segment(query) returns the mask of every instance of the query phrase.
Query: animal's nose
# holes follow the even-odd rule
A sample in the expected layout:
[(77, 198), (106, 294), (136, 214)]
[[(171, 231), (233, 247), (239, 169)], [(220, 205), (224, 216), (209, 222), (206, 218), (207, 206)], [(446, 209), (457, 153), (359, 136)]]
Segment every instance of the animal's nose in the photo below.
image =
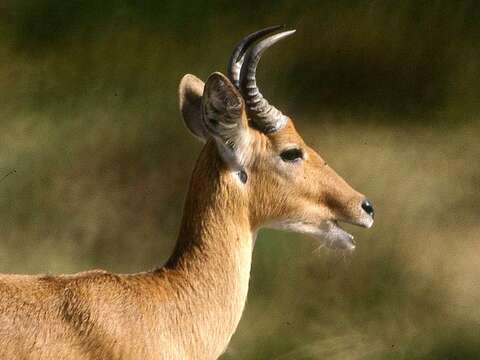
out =
[(374, 209), (373, 205), (370, 200), (366, 199), (364, 199), (361, 205), (362, 209), (373, 218), (374, 216)]

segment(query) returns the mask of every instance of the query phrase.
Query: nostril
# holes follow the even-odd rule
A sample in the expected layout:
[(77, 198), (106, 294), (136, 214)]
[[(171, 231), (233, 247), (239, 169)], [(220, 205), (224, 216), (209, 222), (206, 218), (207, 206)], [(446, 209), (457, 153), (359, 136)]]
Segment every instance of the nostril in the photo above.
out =
[(374, 216), (374, 208), (372, 203), (367, 199), (366, 199), (362, 202), (361, 206), (363, 210), (373, 218)]

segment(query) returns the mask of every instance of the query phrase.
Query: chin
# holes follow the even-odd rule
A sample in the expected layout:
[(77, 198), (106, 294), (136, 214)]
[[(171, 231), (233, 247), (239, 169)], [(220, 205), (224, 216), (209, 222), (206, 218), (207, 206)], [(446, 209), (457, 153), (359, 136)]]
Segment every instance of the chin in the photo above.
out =
[[(350, 251), (355, 250), (356, 246), (353, 235), (344, 230), (336, 220), (326, 220), (317, 224), (301, 221), (285, 221), (272, 223), (267, 227), (308, 235), (318, 240), (319, 240), (329, 248)], [(373, 221), (363, 224), (357, 224), (363, 227), (371, 228)]]

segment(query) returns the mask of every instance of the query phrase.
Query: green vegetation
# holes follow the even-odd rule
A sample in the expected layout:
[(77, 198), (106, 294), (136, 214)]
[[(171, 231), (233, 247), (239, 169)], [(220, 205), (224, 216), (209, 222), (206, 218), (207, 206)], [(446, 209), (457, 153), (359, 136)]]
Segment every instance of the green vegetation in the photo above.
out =
[(277, 105), (296, 120), (299, 129), (338, 172), (374, 201), (378, 216), (372, 230), (352, 229), (357, 239), (357, 250), (351, 255), (320, 249), (317, 241), (274, 231), (261, 232), (255, 248), (250, 297), (240, 327), (223, 359), (475, 359), (480, 351), (479, 269), (480, 231), (478, 216), (480, 173), (479, 117), (480, 71), (480, 4), (472, 1), (304, 1), (224, 2), (85, 0), (81, 1), (37, 0), (33, 1), (5, 1), (0, 8), (0, 178), (14, 168), (17, 172), (0, 182), (0, 272), (73, 272), (96, 267), (121, 272), (139, 271), (159, 265), (169, 257), (177, 231), (188, 178), (200, 146), (184, 129), (177, 108), (177, 83), (185, 72), (205, 78), (215, 70), (224, 71), (233, 44), (245, 34), (264, 26), (283, 22), (299, 32), (267, 54), (258, 69), (263, 92)]

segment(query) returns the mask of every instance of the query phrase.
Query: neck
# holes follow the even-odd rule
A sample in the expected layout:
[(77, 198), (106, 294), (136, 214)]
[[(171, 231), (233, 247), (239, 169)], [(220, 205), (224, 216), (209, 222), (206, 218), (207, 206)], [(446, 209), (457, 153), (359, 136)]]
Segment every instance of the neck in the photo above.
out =
[(181, 298), (187, 302), (199, 330), (198, 339), (205, 347), (207, 351), (223, 351), (236, 328), (240, 319), (247, 296), (252, 254), (253, 243), (246, 196), (243, 190), (219, 159), (213, 143), (208, 143), (202, 152), (192, 176), (189, 192), (186, 201), (180, 233), (174, 253), (165, 267), (181, 277)]

